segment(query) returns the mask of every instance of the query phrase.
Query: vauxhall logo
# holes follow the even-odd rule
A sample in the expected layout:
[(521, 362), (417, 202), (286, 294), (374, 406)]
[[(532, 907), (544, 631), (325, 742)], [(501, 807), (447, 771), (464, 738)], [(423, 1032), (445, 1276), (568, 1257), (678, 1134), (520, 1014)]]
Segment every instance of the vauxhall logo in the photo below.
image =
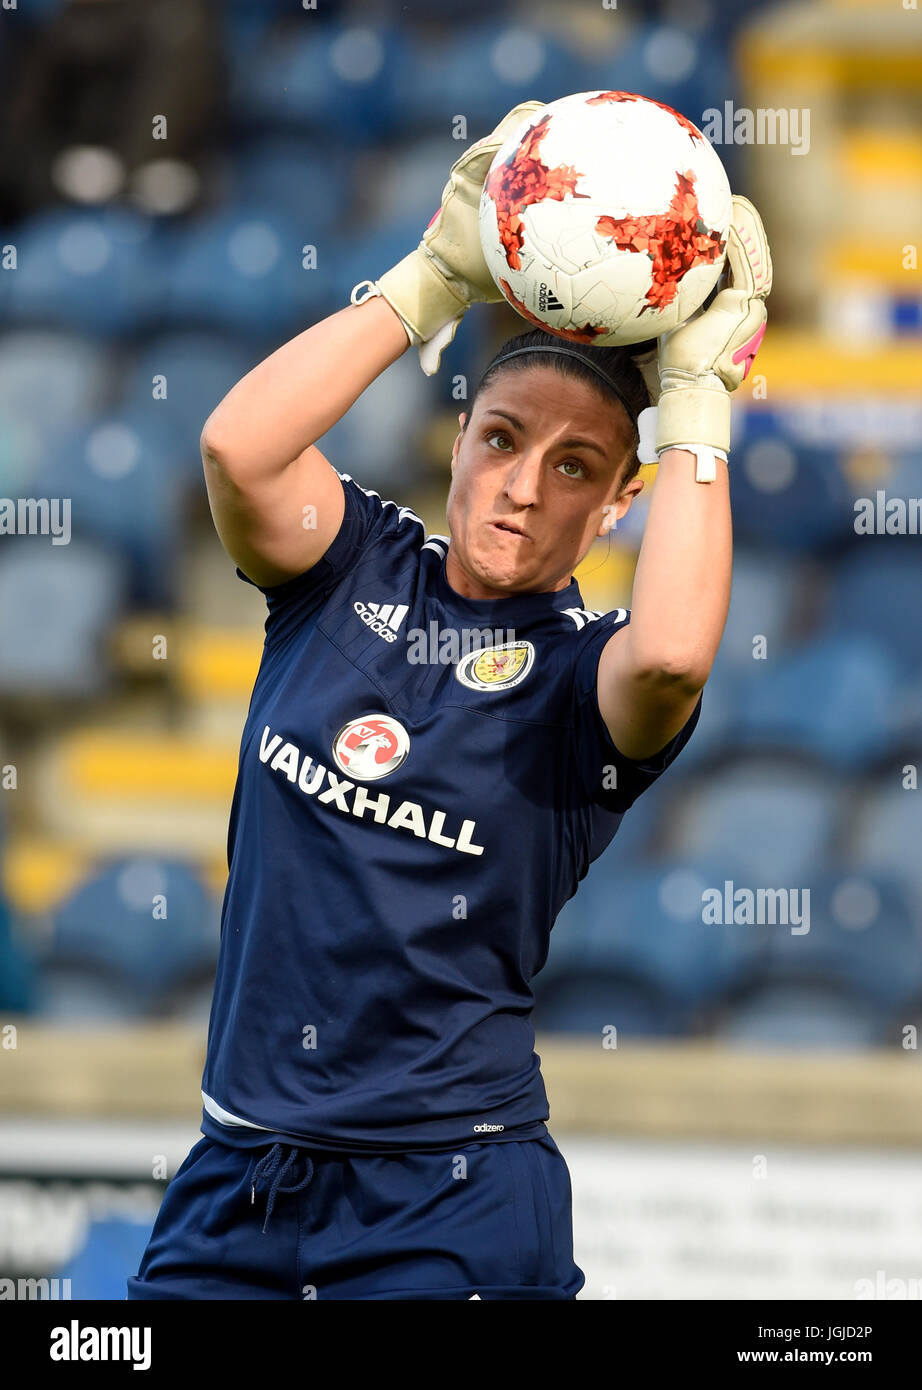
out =
[[(479, 857), (485, 848), (472, 840), (477, 827), (473, 820), (464, 819), (455, 835), (445, 834), (448, 812), (438, 809), (428, 811), (415, 801), (403, 800), (391, 811), (391, 798), (386, 794), (370, 794), (368, 787), (340, 777), (291, 742), (286, 742), (266, 724), (260, 740), (259, 759), (274, 772), (283, 776), (305, 796), (315, 797), (318, 804), (335, 807), (340, 813), (362, 819), (371, 818), (375, 823), (392, 829), (406, 831), (437, 845)], [(346, 725), (336, 738), (333, 753), (339, 767), (348, 769), (357, 780), (369, 780), (385, 776), (402, 764), (409, 746), (409, 737), (397, 722), (384, 715), (371, 715)]]

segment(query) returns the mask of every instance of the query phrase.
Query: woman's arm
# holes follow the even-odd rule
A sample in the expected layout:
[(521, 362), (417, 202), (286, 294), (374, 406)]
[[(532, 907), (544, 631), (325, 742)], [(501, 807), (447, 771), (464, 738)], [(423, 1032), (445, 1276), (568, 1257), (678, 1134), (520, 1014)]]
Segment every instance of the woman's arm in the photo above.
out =
[(338, 532), (344, 513), (344, 496), (339, 477), (313, 443), (344, 415), (364, 389), (412, 344), (419, 346), (421, 368), (431, 376), (470, 304), (502, 299), (485, 264), (479, 236), (479, 207), (484, 178), (507, 133), (543, 104), (534, 100), (514, 107), (488, 136), (469, 147), (453, 164), (438, 207), (418, 246), (374, 283), (369, 297), (326, 318), (272, 354), (233, 388), (205, 423), (201, 443), (207, 488), (215, 526), (229, 555), (255, 583), (270, 586), (309, 569), (322, 557)]
[(206, 422), (200, 442), (206, 483), (214, 523), (227, 553), (255, 583), (270, 586), (311, 568), (327, 550), (342, 523), (344, 499), (341, 480), (314, 443), (336, 423), (370, 384), (410, 346), (402, 321), (383, 297), (374, 297), (336, 312), (291, 340), (254, 368), (228, 393)]
[(600, 656), (597, 682), (599, 709), (617, 749), (630, 759), (643, 760), (659, 752), (685, 725), (709, 676), (726, 620), (730, 594), (732, 542), (727, 465), (715, 450), (726, 456), (730, 441), (730, 393), (739, 386), (749, 370), (766, 328), (765, 300), (771, 288), (772, 270), (767, 240), (758, 213), (746, 199), (734, 198), (727, 253), (731, 280), (705, 312), (662, 338), (658, 354), (660, 393), (657, 408), (656, 446), (659, 468), (635, 575), (630, 623), (611, 636)]
[(626, 757), (642, 760), (663, 748), (687, 721), (708, 678), (723, 632), (731, 596), (732, 536), (727, 465), (718, 459), (716, 480), (703, 486), (696, 481), (696, 456), (675, 447), (662, 453), (635, 572), (630, 623), (612, 636), (601, 652), (598, 675), (599, 709), (617, 747)]

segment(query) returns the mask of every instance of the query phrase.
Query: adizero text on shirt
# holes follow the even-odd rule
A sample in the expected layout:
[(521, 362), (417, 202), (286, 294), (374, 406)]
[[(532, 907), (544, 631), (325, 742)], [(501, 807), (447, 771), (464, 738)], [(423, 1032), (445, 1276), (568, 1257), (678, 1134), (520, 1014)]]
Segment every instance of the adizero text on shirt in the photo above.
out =
[(408, 1149), (542, 1134), (549, 1109), (534, 1047), (531, 982), (546, 960), (552, 924), (593, 861), (612, 840), (624, 812), (688, 742), (701, 706), (663, 752), (643, 764), (624, 758), (613, 745), (599, 713), (595, 689), (599, 654), (630, 613), (586, 611), (575, 579), (561, 591), (473, 601), (456, 594), (444, 576), (448, 538), (426, 535), (417, 516), (342, 476), (346, 504), (343, 524), (325, 555), (309, 572), (264, 591), (268, 605), (265, 646), (242, 737), (228, 839), (229, 874), (203, 1084), (205, 1132), (225, 1143), (254, 1144), (270, 1133), (329, 1148)]

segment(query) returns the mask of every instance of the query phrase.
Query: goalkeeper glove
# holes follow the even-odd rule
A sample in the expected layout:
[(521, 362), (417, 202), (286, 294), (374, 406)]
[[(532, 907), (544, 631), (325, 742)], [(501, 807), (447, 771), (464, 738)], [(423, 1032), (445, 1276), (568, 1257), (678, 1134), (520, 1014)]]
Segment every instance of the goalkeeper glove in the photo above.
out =
[[(470, 146), (451, 167), (449, 178), (443, 190), (441, 204), (426, 229), (418, 246), (377, 281), (363, 280), (352, 290), (351, 303), (360, 303), (373, 295), (382, 295), (400, 317), (412, 345), (418, 346), (423, 373), (433, 375), (438, 369), (442, 351), (452, 341), (461, 319), (473, 302), (499, 302), (503, 297), (490, 275), (480, 244), (479, 209), (484, 180), (497, 151), (511, 133), (546, 103), (531, 101), (520, 104), (507, 114), (490, 135)], [(369, 285), (367, 293), (357, 298), (357, 292)]]
[(635, 358), (644, 375), (657, 408), (653, 457), (643, 456), (641, 462), (651, 462), (668, 448), (685, 448), (697, 455), (696, 481), (712, 481), (716, 476), (715, 455), (727, 456), (730, 440), (730, 393), (737, 388), (748, 373), (765, 331), (767, 316), (765, 302), (772, 285), (772, 263), (763, 224), (755, 207), (745, 198), (734, 195), (732, 223), (728, 233), (727, 261), (730, 273), (729, 286), (719, 291), (708, 307), (660, 338), (657, 351)]

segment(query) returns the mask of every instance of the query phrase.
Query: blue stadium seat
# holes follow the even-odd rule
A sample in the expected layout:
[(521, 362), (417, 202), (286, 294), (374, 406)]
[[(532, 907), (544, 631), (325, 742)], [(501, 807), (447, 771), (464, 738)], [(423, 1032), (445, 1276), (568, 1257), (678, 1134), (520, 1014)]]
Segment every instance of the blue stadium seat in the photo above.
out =
[[(255, 46), (274, 23), (291, 11), (290, 0), (225, 0), (221, 15), (224, 42), (236, 62), (245, 62), (247, 58), (251, 59)], [(328, 13), (331, 7), (326, 6), (323, 13)], [(315, 17), (320, 18), (320, 12)]]
[(889, 498), (898, 498), (905, 499), (922, 497), (922, 449), (918, 448), (912, 452), (900, 451), (887, 456), (889, 467), (876, 483), (870, 484), (864, 489), (865, 495), (872, 495), (876, 487), (882, 487)]
[[(169, 991), (190, 978), (199, 978), (213, 969), (219, 938), (219, 908), (195, 873), (185, 864), (148, 858), (113, 862), (83, 882), (55, 913), (53, 936), (43, 972), (42, 1012), (59, 1018), (82, 1016), (88, 996), (94, 1003), (92, 984), (97, 982), (100, 996), (117, 989), (124, 1008), (144, 1013), (161, 1009)], [(56, 977), (76, 987), (73, 999), (56, 983)], [(165, 917), (153, 915), (162, 903)], [(87, 987), (76, 989), (82, 979)]]
[(105, 352), (91, 340), (69, 332), (27, 330), (4, 333), (0, 340), (0, 496), (28, 496), (41, 459), (51, 438), (58, 432), (88, 420), (101, 407), (110, 388), (111, 367)]
[[(272, 336), (319, 318), (330, 302), (330, 279), (336, 254), (330, 241), (317, 243), (272, 206), (232, 204), (220, 208), (169, 234), (171, 272), (162, 307), (165, 322), (193, 327), (204, 326), (236, 333)], [(302, 268), (302, 247), (309, 244), (317, 247), (317, 268)]]
[(45, 536), (7, 542), (0, 559), (0, 696), (86, 698), (105, 690), (110, 673), (105, 644), (106, 633), (124, 605), (125, 575), (117, 557), (79, 539), (57, 547)]
[(70, 496), (74, 534), (107, 544), (129, 564), (130, 600), (153, 606), (172, 603), (177, 585), (176, 557), (179, 545), (180, 479), (190, 466), (183, 461), (197, 453), (197, 440), (180, 440), (173, 434), (167, 417), (125, 410), (60, 439), (39, 478), (45, 496)]
[(832, 766), (846, 769), (859, 767), (885, 753), (892, 733), (893, 697), (897, 673), (886, 651), (870, 637), (840, 635), (817, 639), (779, 660), (755, 661), (740, 698), (735, 736), (740, 747), (763, 748), (775, 747), (825, 759)]
[(774, 664), (788, 642), (796, 619), (798, 605), (808, 581), (800, 566), (792, 557), (776, 550), (754, 549), (739, 545), (734, 552), (732, 595), (726, 624), (720, 646), (721, 657), (728, 667), (748, 673), (754, 671), (753, 642), (757, 636), (765, 639), (770, 664)]
[[(706, 888), (723, 885), (715, 867), (698, 863), (673, 863), (664, 868), (626, 869), (604, 855), (564, 910), (554, 929), (548, 962), (534, 983), (543, 1027), (566, 1027), (566, 1031), (595, 1032), (608, 1006), (607, 1022), (630, 1034), (640, 1018), (649, 1020), (642, 1031), (671, 1035), (688, 1030), (697, 1011), (757, 970), (762, 940), (744, 927), (703, 922), (703, 895)], [(612, 1015), (614, 999), (625, 1005), (623, 1017)]]
[[(904, 788), (901, 770), (895, 769), (867, 791), (859, 803), (848, 843), (848, 860), (857, 873), (879, 872), (897, 877), (912, 893), (922, 932), (922, 790)], [(916, 760), (916, 777), (922, 770), (922, 760)]]
[(337, 149), (324, 139), (323, 144), (295, 136), (271, 136), (249, 142), (236, 152), (231, 175), (232, 200), (243, 207), (264, 207), (286, 216), (300, 233), (303, 242), (315, 243), (344, 221), (352, 198), (355, 173), (349, 148)]
[(672, 851), (683, 856), (709, 860), (726, 866), (726, 876), (748, 886), (792, 886), (803, 882), (822, 864), (838, 825), (844, 794), (837, 778), (793, 760), (742, 757), (714, 772), (706, 781), (682, 783), (670, 805), (667, 827)]
[(578, 61), (561, 35), (544, 33), (533, 23), (523, 24), (511, 18), (501, 17), (470, 24), (437, 38), (416, 36), (400, 75), (400, 112), (405, 124), (449, 129), (453, 118), (462, 113), (468, 122), (468, 141), (474, 141), (487, 134), (512, 107), (525, 100), (538, 99), (548, 102), (587, 88), (584, 65)]
[(735, 537), (741, 541), (793, 550), (814, 551), (826, 543), (840, 542), (843, 535), (851, 535), (854, 516), (851, 489), (839, 465), (836, 451), (793, 444), (778, 434), (750, 431), (735, 447), (730, 482)]
[[(128, 410), (133, 417), (152, 421), (158, 427), (166, 417), (173, 437), (183, 442), (182, 468), (194, 477), (196, 485), (201, 485), (201, 465), (198, 442), (207, 417), (233, 385), (255, 365), (254, 355), (245, 345), (222, 334), (198, 332), (177, 332), (148, 339), (132, 367), (128, 378), (126, 394)], [(165, 379), (166, 399), (162, 398), (163, 385), (161, 378)], [(156, 378), (158, 398), (153, 395)]]
[(837, 633), (859, 634), (882, 643), (903, 676), (914, 676), (922, 667), (922, 622), (917, 619), (922, 610), (922, 565), (919, 558), (918, 541), (898, 542), (891, 538), (879, 541), (868, 538), (863, 546), (855, 544), (837, 571), (830, 595), (827, 619), (828, 629)]
[(401, 28), (370, 22), (336, 22), (270, 31), (252, 53), (236, 55), (232, 74), (231, 106), (247, 129), (260, 128), (294, 130), (314, 128), (325, 136), (332, 131), (345, 138), (367, 143), (369, 131), (385, 136), (392, 128), (405, 94), (400, 83), (409, 71), (402, 55), (407, 43)]
[(843, 865), (838, 872), (825, 874), (814, 880), (810, 885), (809, 932), (803, 933), (772, 925), (766, 926), (768, 948), (762, 972), (763, 980), (781, 983), (799, 982), (826, 983), (851, 992), (880, 1009), (890, 1011), (922, 992), (922, 937), (917, 933), (907, 892), (898, 879), (882, 874), (856, 874), (850, 865)]
[(808, 912), (801, 892), (796, 910), (801, 922), (789, 926), (776, 908), (775, 919), (747, 929), (761, 936), (765, 949), (757, 978), (727, 1000), (713, 1031), (724, 1041), (769, 1046), (813, 1047), (825, 1050), (874, 1046), (885, 1041), (890, 1020), (922, 997), (922, 934), (917, 930), (909, 895), (899, 880), (890, 875), (855, 873), (851, 862), (809, 881)]
[(104, 335), (116, 335), (138, 330), (156, 318), (168, 277), (152, 222), (139, 214), (118, 208), (43, 211), (22, 224), (13, 238), (18, 246), (18, 270), (10, 278), (6, 312), (15, 323), (62, 324)]

